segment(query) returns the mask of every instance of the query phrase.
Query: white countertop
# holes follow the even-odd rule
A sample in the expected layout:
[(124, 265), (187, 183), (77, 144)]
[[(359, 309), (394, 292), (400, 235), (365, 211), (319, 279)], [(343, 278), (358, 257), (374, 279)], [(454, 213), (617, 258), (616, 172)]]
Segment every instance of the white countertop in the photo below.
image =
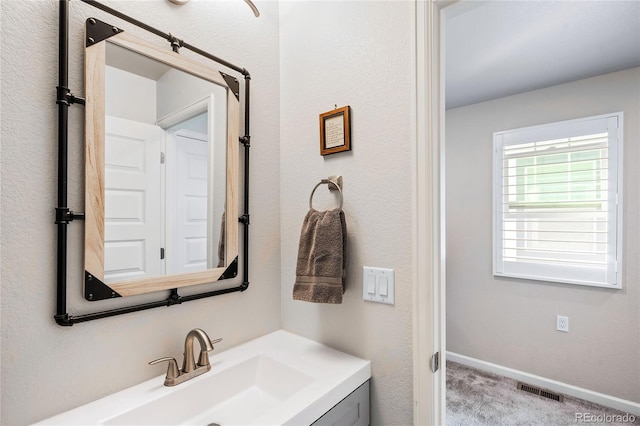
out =
[[(280, 330), (221, 352), (210, 353), (211, 371), (174, 387), (165, 387), (163, 375), (45, 420), (37, 424), (56, 425), (122, 424), (129, 414), (141, 410), (151, 410), (154, 415), (158, 414), (169, 424), (208, 424), (216, 420), (206, 421), (198, 417), (199, 412), (190, 412), (188, 420), (171, 420), (170, 416), (164, 418), (163, 411), (172, 414), (181, 409), (176, 401), (193, 401), (193, 396), (210, 395), (213, 399), (217, 388), (231, 386), (239, 381), (233, 375), (245, 368), (239, 364), (249, 365), (255, 357), (276, 361), (273, 366), (283, 365), (283, 371), (291, 371), (292, 375), (283, 374), (269, 380), (285, 380), (289, 377), (302, 377), (300, 389), (258, 412), (257, 417), (250, 419), (251, 424), (268, 425), (307, 425), (311, 424), (371, 377), (370, 362), (349, 355), (308, 339)], [(150, 416), (148, 424), (156, 423)], [(222, 421), (222, 425), (235, 423)], [(196, 343), (195, 352), (197, 358), (198, 348)], [(198, 392), (192, 396), (188, 392)], [(245, 415), (243, 422), (247, 422)]]

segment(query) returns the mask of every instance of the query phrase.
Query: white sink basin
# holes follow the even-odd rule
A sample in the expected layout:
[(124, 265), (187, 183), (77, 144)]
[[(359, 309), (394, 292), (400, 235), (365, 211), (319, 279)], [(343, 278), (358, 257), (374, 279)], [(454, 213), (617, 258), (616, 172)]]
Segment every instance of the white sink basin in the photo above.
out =
[(164, 375), (46, 420), (38, 424), (86, 425), (91, 424), (114, 425), (207, 425), (211, 424), (230, 425), (309, 425), (370, 378), (370, 363), (284, 331), (277, 331), (234, 348), (210, 355), (212, 371), (173, 387), (163, 387)]
[[(216, 374), (209, 374), (191, 386), (177, 387), (175, 391), (105, 422), (108, 425), (170, 425), (181, 424), (206, 425), (211, 423), (244, 425), (249, 424), (266, 411), (275, 407), (281, 402), (311, 383), (313, 379), (309, 376), (288, 367), (264, 355), (259, 355)], [(166, 410), (165, 407), (175, 407), (175, 410)]]

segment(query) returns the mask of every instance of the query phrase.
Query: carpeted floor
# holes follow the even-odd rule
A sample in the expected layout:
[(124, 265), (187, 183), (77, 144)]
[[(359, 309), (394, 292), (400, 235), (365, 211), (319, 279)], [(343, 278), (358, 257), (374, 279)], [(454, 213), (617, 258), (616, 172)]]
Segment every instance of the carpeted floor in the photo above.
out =
[(477, 425), (541, 425), (550, 426), (554, 425), (599, 424), (628, 426), (633, 425), (640, 425), (640, 416), (631, 416), (623, 417), (626, 413), (583, 400), (568, 396), (564, 396), (564, 402), (560, 402), (518, 390), (516, 380), (511, 379), (474, 369), (451, 361), (447, 361), (446, 384), (446, 426)]

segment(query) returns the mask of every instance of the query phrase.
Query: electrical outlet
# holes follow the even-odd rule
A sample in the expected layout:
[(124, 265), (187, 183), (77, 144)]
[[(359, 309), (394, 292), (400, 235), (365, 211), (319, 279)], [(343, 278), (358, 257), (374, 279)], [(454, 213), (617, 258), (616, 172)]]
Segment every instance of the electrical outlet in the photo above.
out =
[(560, 331), (565, 332), (569, 332), (569, 318), (565, 316), (563, 316), (557, 315), (557, 330)]

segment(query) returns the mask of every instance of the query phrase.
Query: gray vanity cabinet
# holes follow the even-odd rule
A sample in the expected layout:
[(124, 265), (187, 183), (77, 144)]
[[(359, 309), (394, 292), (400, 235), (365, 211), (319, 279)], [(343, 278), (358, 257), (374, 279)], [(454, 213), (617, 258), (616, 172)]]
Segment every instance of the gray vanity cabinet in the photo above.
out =
[(370, 413), (369, 400), (370, 389), (368, 380), (349, 395), (321, 417), (317, 421), (313, 423), (313, 426), (368, 426)]

